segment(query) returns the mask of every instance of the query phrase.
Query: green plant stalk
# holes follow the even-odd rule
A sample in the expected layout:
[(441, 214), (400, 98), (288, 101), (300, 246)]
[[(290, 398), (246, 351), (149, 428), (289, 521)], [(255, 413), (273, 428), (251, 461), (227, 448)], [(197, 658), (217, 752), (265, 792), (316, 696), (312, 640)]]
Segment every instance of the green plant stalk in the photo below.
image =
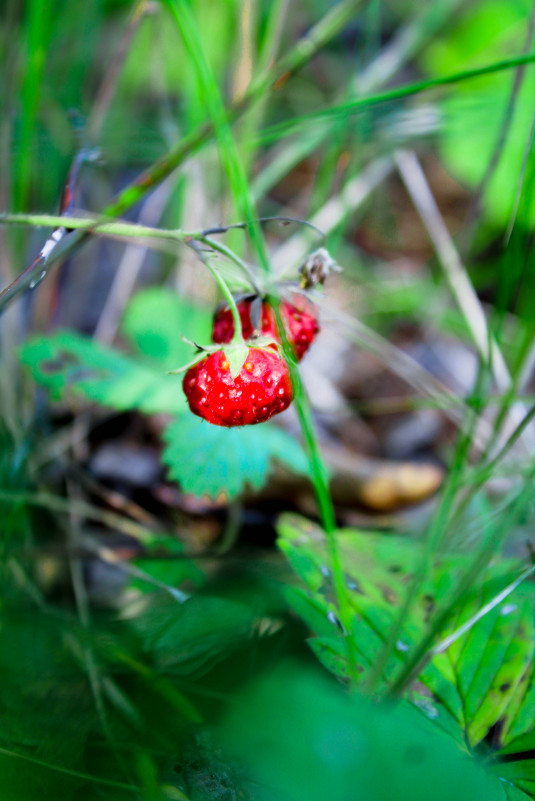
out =
[(474, 482), (467, 495), (463, 500), (462, 509), (457, 511), (457, 516), (460, 517), (462, 512), (469, 504), (477, 492), (491, 477), (499, 464), (518, 440), (526, 428), (535, 418), (535, 405), (532, 406), (524, 417), (518, 424), (496, 456), (485, 465), (478, 467), (474, 470)]
[[(492, 452), (501, 433), (503, 425), (507, 416), (512, 403), (516, 402), (520, 399), (517, 394), (518, 386), (522, 375), (522, 371), (525, 361), (529, 354), (532, 346), (535, 327), (532, 325), (525, 329), (523, 339), (519, 351), (514, 370), (510, 387), (503, 396), (501, 406), (494, 424), (494, 430), (481, 457), (481, 461), (485, 461)], [(534, 398), (530, 397), (528, 402), (532, 402)]]
[(321, 522), (325, 534), (329, 559), (331, 566), (334, 593), (346, 644), (349, 673), (352, 684), (356, 684), (358, 677), (356, 651), (352, 633), (352, 617), (351, 600), (346, 583), (342, 560), (336, 537), (336, 517), (329, 485), (329, 474), (321, 453), (312, 416), (310, 404), (304, 388), (292, 348), (288, 340), (280, 311), (279, 299), (269, 295), (268, 300), (275, 314), (277, 327), (281, 337), (283, 352), (289, 368), (294, 390), (294, 401), (305, 445), (308, 452), (311, 475)]
[[(251, 195), (250, 189), (229, 123), (225, 116), (225, 110), (219, 89), (205, 56), (196, 23), (185, 0), (166, 0), (178, 25), (197, 71), (198, 79), (205, 96), (219, 144), (223, 162), (230, 179), (235, 202), (239, 210), (244, 214), (261, 269), (269, 277), (272, 273), (265, 241), (257, 217)], [(328, 474), (319, 449), (310, 410), (291, 347), (287, 339), (280, 311), (278, 298), (270, 298), (269, 303), (273, 307), (283, 346), (283, 352), (289, 367), (294, 391), (296, 407), (304, 439), (309, 453), (311, 476), (315, 489), (320, 514), (326, 535), (332, 570), (334, 590), (342, 625), (345, 631), (350, 675), (353, 682), (357, 679), (357, 670), (354, 645), (351, 635), (351, 611), (349, 595), (345, 583), (343, 568), (335, 537), (336, 521), (328, 481)]]
[(225, 256), (239, 267), (247, 277), (252, 287), (256, 293), (261, 294), (261, 291), (256, 278), (252, 271), (245, 261), (238, 257), (231, 249), (209, 237), (201, 234), (200, 236), (196, 235), (193, 238)]
[[(195, 22), (188, 4), (183, 0), (164, 0), (172, 15), (181, 33), (189, 55), (196, 69), (202, 93), (206, 101), (220, 147), (223, 162), (232, 185), (234, 195), (236, 200), (243, 196), (239, 189), (245, 180), (230, 127), (226, 119), (225, 109), (215, 80), (205, 56)], [(219, 286), (230, 307), (234, 322), (234, 332), (231, 343), (236, 344), (244, 342), (241, 319), (234, 299), (226, 282), (207, 258), (203, 260)], [(253, 210), (245, 202), (243, 210), (249, 216), (253, 216)]]
[(65, 217), (60, 215), (38, 214), (16, 214), (0, 213), (0, 224), (27, 225), (56, 228), (65, 226), (71, 229), (112, 236), (137, 237), (145, 236), (162, 239), (199, 239), (202, 234), (201, 230), (188, 232), (177, 229), (164, 229), (145, 226), (135, 223), (130, 223), (120, 220), (108, 219), (104, 216)]
[(336, 538), (336, 521), (334, 508), (329, 486), (329, 475), (319, 447), (310, 407), (298, 370), (295, 365), (290, 365), (290, 372), (294, 389), (294, 399), (297, 413), (306, 447), (308, 451), (312, 479), (321, 520), (326, 537), (332, 571), (334, 590), (342, 624), (348, 644), (348, 648), (351, 652), (350, 665), (353, 674), (352, 678), (356, 679), (355, 670), (356, 666), (354, 649), (351, 633), (352, 626), (351, 619), (351, 608), (346, 587), (342, 562)]
[(235, 300), (227, 284), (218, 271), (210, 262), (210, 258), (204, 258), (203, 262), (207, 267), (211, 273), (228, 303), (233, 317), (234, 325), (234, 333), (230, 344), (244, 344), (243, 330), (241, 319)]
[(26, 61), (22, 86), (21, 90), (22, 114), (18, 157), (13, 196), (15, 208), (21, 211), (27, 206), (34, 153), (33, 142), (35, 141), (34, 130), (39, 102), (41, 81), (45, 63), (46, 53), (46, 45), (45, 40), (47, 29), (46, 18), (48, 5), (46, 0), (35, 0), (26, 5), (25, 9), (28, 19), (27, 26)]
[[(473, 410), (471, 422), (468, 428), (459, 438), (452, 466), (438, 507), (433, 518), (420, 563), (415, 573), (401, 609), (395, 620), (367, 678), (366, 682), (368, 689), (372, 690), (380, 679), (389, 657), (401, 633), (403, 624), (428, 572), (433, 554), (439, 546), (447, 525), (453, 503), (462, 484), (462, 480), (477, 418), (476, 410)], [(481, 388), (485, 375), (486, 365), (481, 364), (472, 396), (474, 404), (479, 404), (479, 399)]]
[(204, 96), (216, 135), (223, 164), (230, 181), (233, 197), (239, 215), (246, 220), (262, 268), (268, 275), (270, 271), (266, 248), (251, 198), (244, 168), (239, 156), (219, 87), (205, 55), (200, 35), (194, 18), (186, 0), (163, 0), (170, 10), (179, 29), (189, 55), (196, 70), (201, 92)]
[[(178, 229), (159, 229), (136, 224), (99, 218), (69, 217), (69, 225), (73, 230), (68, 241), (64, 240), (54, 251), (44, 264), (39, 263), (36, 271), (32, 264), (11, 284), (0, 293), (0, 313), (17, 294), (31, 286), (32, 283), (43, 270), (47, 271), (55, 262), (65, 258), (82, 243), (82, 239), (88, 233), (113, 237), (140, 238), (182, 242), (186, 244), (191, 240), (204, 243), (232, 260), (241, 268), (250, 284), (256, 288), (256, 282), (247, 264), (225, 246), (207, 237), (203, 231), (182, 231)], [(20, 214), (0, 214), (0, 224), (38, 225), (45, 227), (59, 227), (65, 225), (66, 219), (58, 215)]]
[(262, 132), (259, 144), (265, 144), (297, 132), (300, 127), (325, 119), (329, 120), (350, 115), (371, 106), (419, 94), (429, 89), (450, 85), (482, 77), (535, 62), (535, 52), (492, 63), (479, 68), (467, 70), (436, 78), (432, 78), (390, 89), (373, 95), (363, 96), (350, 101), (291, 119), (286, 122), (270, 126)]

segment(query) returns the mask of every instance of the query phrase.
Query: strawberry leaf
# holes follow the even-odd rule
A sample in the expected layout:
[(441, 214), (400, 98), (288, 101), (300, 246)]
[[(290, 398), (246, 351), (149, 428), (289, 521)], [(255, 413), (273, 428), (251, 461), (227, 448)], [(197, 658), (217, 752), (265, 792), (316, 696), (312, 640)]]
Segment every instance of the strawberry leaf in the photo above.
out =
[(266, 483), (269, 474), (271, 461), (275, 459), (294, 472), (307, 473), (307, 462), (299, 443), (289, 435), (273, 424), (230, 428), (211, 425), (192, 415), (185, 415), (176, 419), (165, 431), (164, 439), (167, 444), (162, 457), (169, 470), (170, 477), (179, 483), (184, 492), (214, 498), (222, 494), (230, 498), (235, 497), (247, 487), (258, 490)]
[(211, 315), (205, 310), (181, 298), (174, 292), (167, 289), (153, 287), (138, 292), (130, 302), (124, 315), (121, 328), (123, 334), (135, 347), (139, 352), (166, 370), (170, 370), (181, 364), (191, 361), (193, 350), (192, 345), (184, 340), (183, 334), (190, 340), (198, 342), (210, 342)]
[(136, 409), (148, 413), (173, 413), (185, 409), (186, 403), (180, 380), (166, 374), (157, 367), (153, 368), (73, 332), (63, 331), (49, 337), (40, 337), (27, 342), (20, 350), (21, 361), (29, 367), (35, 381), (47, 389), (54, 399), (64, 398), (72, 393), (94, 402), (120, 410)]

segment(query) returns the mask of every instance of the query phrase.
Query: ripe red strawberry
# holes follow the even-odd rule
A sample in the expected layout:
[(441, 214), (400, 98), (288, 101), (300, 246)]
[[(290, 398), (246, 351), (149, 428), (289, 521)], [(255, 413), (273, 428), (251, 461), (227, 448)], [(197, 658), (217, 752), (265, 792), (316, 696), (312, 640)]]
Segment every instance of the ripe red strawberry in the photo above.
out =
[[(283, 300), (281, 304), (281, 313), (288, 339), (294, 349), (298, 360), (302, 359), (320, 329), (315, 308), (303, 295), (294, 294), (293, 303)], [(228, 306), (217, 312), (214, 318), (212, 339), (217, 343), (227, 343), (231, 341), (234, 333), (234, 323), (231, 311)], [(253, 335), (255, 327), (251, 318), (251, 310), (255, 298), (247, 298), (240, 301), (237, 305), (242, 324), (244, 339), (249, 339)], [(268, 304), (263, 302), (261, 308), (261, 334), (280, 341), (276, 324), (274, 312)]]
[(287, 408), (293, 399), (293, 390), (288, 367), (285, 361), (272, 348), (251, 347), (238, 375), (234, 379), (227, 358), (223, 350), (218, 351), (207, 356), (188, 370), (183, 378), (183, 386), (191, 411), (212, 424), (231, 427), (261, 423)]

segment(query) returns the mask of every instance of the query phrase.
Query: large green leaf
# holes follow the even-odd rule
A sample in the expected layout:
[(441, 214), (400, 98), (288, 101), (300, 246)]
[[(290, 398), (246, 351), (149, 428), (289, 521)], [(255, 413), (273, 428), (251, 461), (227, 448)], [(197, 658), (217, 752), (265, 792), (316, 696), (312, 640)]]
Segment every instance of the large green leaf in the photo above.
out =
[(122, 332), (142, 354), (158, 364), (162, 370), (175, 369), (192, 360), (194, 352), (191, 346), (184, 342), (183, 337), (201, 344), (210, 342), (212, 318), (207, 311), (183, 299), (171, 290), (158, 287), (151, 287), (137, 293), (130, 302), (122, 321)]
[[(533, 586), (526, 583), (519, 586), (472, 625), (443, 652), (435, 655), (418, 677), (455, 719), (471, 746), (479, 743), (496, 724), (500, 724), (502, 744), (533, 727), (533, 660), (535, 629)], [(354, 614), (351, 631), (360, 669), (364, 674), (381, 651), (406, 597), (407, 588), (421, 557), (421, 545), (408, 539), (341, 529), (338, 538)], [(347, 676), (346, 650), (332, 601), (327, 554), (323, 533), (308, 521), (292, 516), (283, 516), (279, 525), (279, 546), (306, 585), (307, 590), (292, 591), (288, 599), (317, 636), (310, 643), (323, 664), (341, 676)], [(467, 562), (466, 555), (444, 555), (435, 560), (403, 623), (396, 647), (386, 663), (382, 679), (386, 685), (433, 623), (434, 611), (445, 603)], [(480, 582), (475, 585), (442, 634), (446, 636), (468, 621), (495, 598), (521, 571), (522, 565), (509, 560), (488, 569)]]
[(267, 480), (271, 460), (276, 459), (294, 472), (307, 472), (307, 463), (299, 442), (271, 423), (254, 426), (228, 428), (212, 425), (192, 415), (185, 415), (176, 419), (165, 431), (164, 438), (167, 444), (162, 457), (169, 469), (169, 476), (179, 482), (184, 491), (199, 496), (214, 498), (222, 494), (232, 499), (248, 486), (253, 489), (260, 489)]
[(174, 413), (185, 409), (186, 403), (179, 378), (167, 375), (162, 369), (149, 366), (96, 343), (72, 331), (63, 331), (48, 337), (38, 337), (23, 345), (20, 355), (21, 361), (29, 367), (35, 380), (49, 391), (54, 399), (59, 399), (71, 393), (83, 396), (87, 399), (118, 410), (136, 409), (148, 413)]

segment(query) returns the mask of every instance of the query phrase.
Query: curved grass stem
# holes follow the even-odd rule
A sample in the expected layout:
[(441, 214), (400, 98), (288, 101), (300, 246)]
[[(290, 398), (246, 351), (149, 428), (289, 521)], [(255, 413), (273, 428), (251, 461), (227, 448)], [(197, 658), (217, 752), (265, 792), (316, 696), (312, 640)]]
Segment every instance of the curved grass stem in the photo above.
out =
[(311, 480), (313, 484), (320, 518), (325, 535), (328, 554), (331, 567), (333, 590), (341, 624), (345, 637), (349, 675), (352, 685), (356, 683), (358, 675), (355, 646), (352, 634), (352, 620), (351, 601), (346, 584), (342, 558), (338, 545), (336, 534), (336, 516), (329, 484), (329, 474), (320, 449), (309, 400), (305, 390), (292, 348), (287, 338), (277, 298), (270, 296), (268, 300), (274, 312), (278, 329), (281, 334), (283, 350), (290, 372), (294, 389), (294, 400), (302, 434), (308, 454)]

